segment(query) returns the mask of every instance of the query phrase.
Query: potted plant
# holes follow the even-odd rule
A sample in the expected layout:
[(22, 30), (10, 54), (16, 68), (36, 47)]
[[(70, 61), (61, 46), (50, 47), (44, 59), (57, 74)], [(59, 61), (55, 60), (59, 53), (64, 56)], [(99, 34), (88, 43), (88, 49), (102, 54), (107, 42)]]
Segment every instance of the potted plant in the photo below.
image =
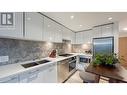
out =
[(114, 64), (119, 63), (119, 61), (116, 54), (109, 54), (111, 55), (107, 54), (97, 54), (94, 59), (92, 63), (92, 64), (96, 66), (98, 65), (111, 66), (109, 67), (116, 65)]

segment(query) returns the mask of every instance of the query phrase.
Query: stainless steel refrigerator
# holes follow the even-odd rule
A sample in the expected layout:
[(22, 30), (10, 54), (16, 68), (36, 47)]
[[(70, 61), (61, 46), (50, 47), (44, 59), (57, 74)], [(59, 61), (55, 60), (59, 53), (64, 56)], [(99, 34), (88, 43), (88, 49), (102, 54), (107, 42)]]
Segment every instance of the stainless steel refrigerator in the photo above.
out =
[(94, 58), (96, 54), (110, 54), (114, 53), (114, 37), (103, 37), (99, 38), (93, 38), (93, 56)]

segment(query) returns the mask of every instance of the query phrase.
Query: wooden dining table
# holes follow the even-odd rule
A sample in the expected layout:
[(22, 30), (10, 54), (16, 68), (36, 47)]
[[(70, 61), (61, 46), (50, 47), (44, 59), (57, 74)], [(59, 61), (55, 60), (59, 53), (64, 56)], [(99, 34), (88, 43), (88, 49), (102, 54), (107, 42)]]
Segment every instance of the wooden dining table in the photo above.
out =
[(127, 70), (120, 64), (116, 64), (114, 67), (104, 66), (103, 65), (95, 66), (91, 63), (90, 64), (86, 69), (85, 71), (90, 73), (95, 74), (99, 77), (102, 76), (110, 79), (108, 80), (110, 84), (111, 83), (127, 83)]

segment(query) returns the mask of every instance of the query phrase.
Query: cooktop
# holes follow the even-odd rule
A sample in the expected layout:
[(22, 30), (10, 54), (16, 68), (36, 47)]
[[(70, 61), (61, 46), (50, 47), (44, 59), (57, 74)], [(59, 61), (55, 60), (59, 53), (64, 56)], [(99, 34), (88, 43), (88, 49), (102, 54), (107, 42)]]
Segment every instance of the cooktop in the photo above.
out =
[(58, 56), (68, 57), (74, 55), (72, 54), (61, 54)]

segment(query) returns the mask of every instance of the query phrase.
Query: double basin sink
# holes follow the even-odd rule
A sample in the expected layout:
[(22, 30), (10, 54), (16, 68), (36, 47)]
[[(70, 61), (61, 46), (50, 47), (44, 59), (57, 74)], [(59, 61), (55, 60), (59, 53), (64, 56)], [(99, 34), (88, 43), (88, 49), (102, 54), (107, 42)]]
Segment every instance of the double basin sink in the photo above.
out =
[[(27, 68), (35, 66), (42, 64), (44, 64), (49, 62), (51, 61), (45, 59), (40, 61), (34, 62), (23, 64), (20, 65), (23, 66), (25, 68)], [(66, 57), (74, 55), (72, 54), (60, 54), (62, 55), (58, 55), (61, 56)]]
[(30, 63), (22, 64), (20, 65), (23, 66), (25, 68), (27, 68), (35, 66), (42, 64), (44, 64), (50, 62), (49, 60), (43, 60), (39, 61)]

